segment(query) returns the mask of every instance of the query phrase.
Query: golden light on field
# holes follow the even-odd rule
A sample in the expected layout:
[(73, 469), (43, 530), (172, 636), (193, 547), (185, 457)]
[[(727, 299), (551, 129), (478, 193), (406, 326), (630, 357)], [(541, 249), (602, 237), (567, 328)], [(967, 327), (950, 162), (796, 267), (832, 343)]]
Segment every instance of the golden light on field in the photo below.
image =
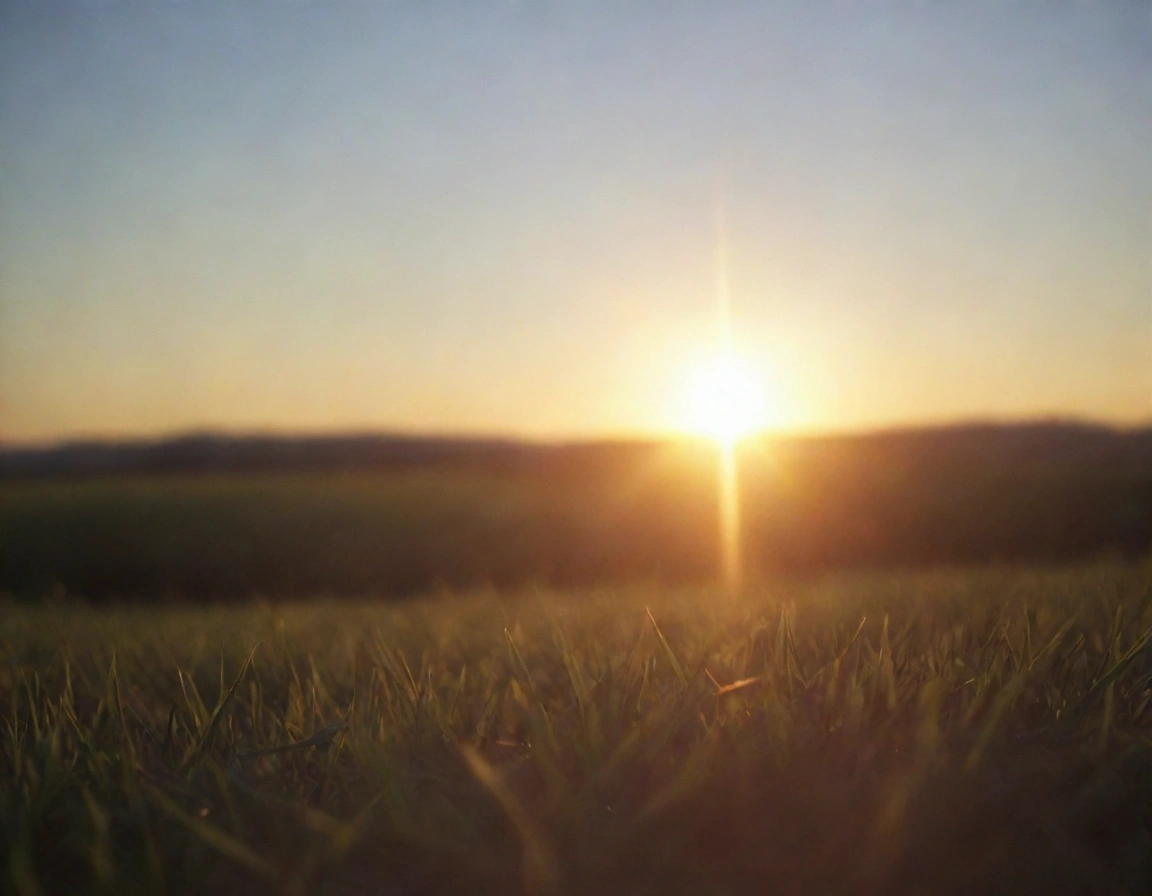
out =
[(727, 350), (694, 370), (689, 378), (684, 404), (684, 424), (690, 431), (716, 440), (719, 454), (718, 477), (718, 503), (720, 527), (720, 572), (723, 585), (729, 591), (738, 590), (743, 576), (741, 550), (741, 518), (738, 482), (737, 447), (739, 440), (764, 428), (769, 421), (769, 406), (765, 390), (752, 368)]
[(734, 592), (740, 588), (743, 578), (743, 569), (741, 529), (741, 517), (738, 484), (738, 474), (735, 442), (720, 442), (719, 484), (719, 507), (721, 562), (721, 580), (727, 591)]

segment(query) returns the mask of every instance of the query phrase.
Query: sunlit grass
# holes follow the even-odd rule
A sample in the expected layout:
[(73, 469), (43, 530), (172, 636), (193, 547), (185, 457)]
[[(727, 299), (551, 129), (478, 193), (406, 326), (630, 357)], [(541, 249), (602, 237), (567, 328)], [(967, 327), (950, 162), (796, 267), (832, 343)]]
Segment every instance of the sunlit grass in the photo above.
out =
[(1148, 806), (1152, 797), (1152, 575), (1147, 568), (1110, 566), (1067, 572), (984, 572), (845, 577), (750, 586), (740, 599), (709, 591), (475, 594), (392, 605), (352, 602), (100, 611), (70, 605), (5, 609), (0, 634), (0, 782), (4, 886), (22, 894), (76, 892), (502, 893), (971, 892), (1140, 892), (1152, 879)]

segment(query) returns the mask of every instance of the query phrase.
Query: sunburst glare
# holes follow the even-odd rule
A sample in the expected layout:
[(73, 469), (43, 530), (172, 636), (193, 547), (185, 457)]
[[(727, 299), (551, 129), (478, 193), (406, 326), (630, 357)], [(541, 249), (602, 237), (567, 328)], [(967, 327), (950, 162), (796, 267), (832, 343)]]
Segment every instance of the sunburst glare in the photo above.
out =
[(750, 367), (732, 354), (723, 354), (701, 366), (690, 376), (685, 396), (685, 424), (691, 431), (711, 437), (723, 445), (730, 446), (742, 437), (761, 429), (768, 423), (768, 402), (764, 388)]

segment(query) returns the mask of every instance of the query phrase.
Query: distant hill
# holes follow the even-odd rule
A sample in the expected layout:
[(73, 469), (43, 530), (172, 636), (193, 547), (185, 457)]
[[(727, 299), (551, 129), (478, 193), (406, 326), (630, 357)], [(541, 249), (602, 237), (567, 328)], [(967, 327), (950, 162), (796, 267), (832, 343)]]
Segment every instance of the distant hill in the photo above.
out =
[(48, 447), (24, 448), (0, 448), (0, 478), (145, 474), (329, 470), (334, 469), (365, 469), (487, 460), (518, 455), (528, 446), (510, 440), (412, 437), (383, 434), (367, 434), (299, 437), (289, 436), (239, 436), (204, 433), (154, 440), (72, 442)]
[[(43, 448), (0, 448), (0, 479), (110, 475), (342, 471), (449, 466), (499, 467), (578, 462), (598, 463), (646, 455), (664, 443), (654, 440), (610, 440), (567, 443), (542, 443), (490, 438), (418, 437), (383, 433), (322, 436), (254, 436), (203, 433), (153, 440), (71, 442)], [(1018, 424), (965, 424), (943, 427), (896, 429), (852, 434), (771, 437), (772, 447), (792, 455), (870, 457), (876, 455), (918, 463), (1066, 466), (1140, 470), (1152, 470), (1152, 427), (1123, 430), (1088, 424), (1043, 422)]]

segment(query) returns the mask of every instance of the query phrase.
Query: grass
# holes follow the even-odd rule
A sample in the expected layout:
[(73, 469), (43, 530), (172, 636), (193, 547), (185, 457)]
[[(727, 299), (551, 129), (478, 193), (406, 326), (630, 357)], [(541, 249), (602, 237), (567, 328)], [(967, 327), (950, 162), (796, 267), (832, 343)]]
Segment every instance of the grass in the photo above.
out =
[(323, 600), (287, 605), (98, 609), (69, 604), (5, 608), (0, 623), (0, 808), (3, 887), (17, 893), (586, 893), (1145, 893), (1152, 882), (1152, 566), (1099, 565), (1071, 570), (994, 570), (830, 577), (761, 583), (739, 598), (681, 589), (445, 594), (399, 605)]

